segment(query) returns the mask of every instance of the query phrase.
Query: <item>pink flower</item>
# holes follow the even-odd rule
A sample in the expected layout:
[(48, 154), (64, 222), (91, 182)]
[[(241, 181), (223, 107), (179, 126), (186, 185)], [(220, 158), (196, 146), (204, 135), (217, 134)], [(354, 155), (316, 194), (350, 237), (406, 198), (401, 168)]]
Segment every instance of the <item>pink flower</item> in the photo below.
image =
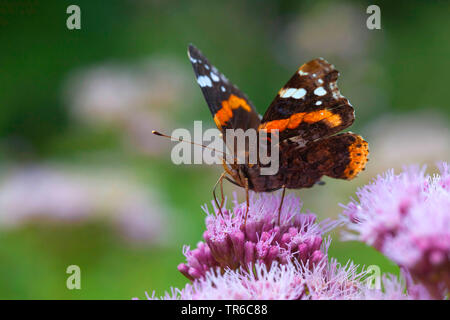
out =
[(290, 264), (285, 265), (281, 265), (274, 262), (272, 266), (268, 267), (263, 263), (259, 263), (254, 265), (253, 271), (227, 269), (223, 274), (218, 270), (211, 270), (206, 273), (204, 278), (199, 279), (192, 284), (187, 284), (185, 288), (181, 290), (176, 290), (177, 298), (184, 300), (224, 300), (228, 299), (237, 300), (293, 300), (301, 298), (305, 294), (304, 289), (303, 280), (294, 265)]
[(343, 218), (347, 223), (348, 229), (354, 232), (345, 234), (343, 238), (359, 240), (373, 246), (402, 267), (407, 269), (415, 280), (423, 283), (435, 298), (443, 298), (444, 288), (450, 289), (450, 171), (447, 163), (441, 163), (440, 168), (441, 174), (432, 176), (425, 174), (425, 168), (410, 167), (400, 174), (396, 175), (392, 170), (377, 178), (371, 183), (358, 190), (357, 195), (360, 201), (353, 200), (344, 207)]
[[(442, 176), (426, 177), (423, 170), (413, 169), (397, 177), (391, 172), (377, 179), (374, 183), (358, 191), (360, 203), (353, 201), (346, 207), (344, 219), (356, 233), (347, 237), (365, 240), (401, 263), (403, 279), (390, 275), (379, 276), (377, 289), (371, 286), (374, 275), (350, 261), (343, 265), (327, 257), (327, 251), (330, 244), (330, 237), (324, 239), (324, 234), (340, 222), (326, 220), (317, 224), (315, 215), (308, 213), (300, 213), (301, 205), (299, 199), (292, 195), (286, 196), (278, 225), (278, 210), (281, 199), (280, 194), (251, 194), (246, 224), (244, 222), (247, 211), (246, 203), (239, 203), (235, 198), (233, 209), (222, 208), (222, 215), (214, 206), (214, 212), (210, 213), (205, 205), (207, 229), (204, 233), (205, 242), (199, 242), (196, 248), (192, 250), (186, 246), (184, 252), (187, 261), (177, 268), (193, 282), (180, 289), (172, 288), (170, 293), (158, 298), (154, 293), (147, 299), (181, 299), (185, 300), (224, 299), (290, 299), (297, 300), (424, 299), (444, 298), (446, 269), (433, 269), (446, 259), (434, 252), (446, 252), (448, 243), (435, 237), (437, 233), (445, 239), (448, 226), (446, 206), (450, 183), (448, 165), (442, 164)], [(423, 252), (424, 248), (433, 251), (431, 255)], [(431, 274), (441, 281), (432, 282)], [(442, 224), (432, 229), (432, 222)], [(425, 221), (419, 227), (419, 218)], [(409, 246), (411, 241), (417, 248)]]
[(274, 261), (269, 267), (264, 263), (257, 262), (255, 265), (235, 270), (227, 269), (223, 272), (218, 268), (207, 271), (204, 277), (195, 280), (192, 284), (187, 284), (183, 289), (173, 288), (158, 298), (154, 292), (151, 296), (146, 293), (146, 298), (150, 300), (158, 299), (171, 300), (177, 299), (184, 300), (308, 300), (370, 300), (429, 299), (428, 291), (421, 285), (411, 285), (411, 279), (405, 274), (408, 285), (408, 292), (404, 283), (392, 275), (384, 275), (382, 279), (383, 289), (370, 289), (366, 282), (367, 271), (358, 271), (358, 266), (349, 261), (344, 267), (333, 259), (329, 262), (325, 259), (311, 267), (298, 262), (283, 264)]
[(222, 209), (222, 216), (216, 207), (213, 213), (209, 213), (207, 206), (203, 208), (207, 215), (206, 220), (207, 229), (203, 235), (205, 242), (200, 242), (194, 251), (185, 246), (184, 252), (187, 262), (178, 266), (179, 271), (191, 280), (203, 277), (209, 269), (218, 267), (223, 270), (227, 268), (235, 269), (259, 262), (270, 266), (274, 260), (284, 264), (293, 259), (294, 260), (312, 265), (319, 262), (326, 256), (329, 240), (324, 239), (324, 234), (333, 228), (337, 223), (326, 219), (320, 223), (316, 223), (316, 215), (309, 213), (300, 213), (301, 207), (300, 200), (293, 195), (285, 196), (281, 214), (280, 225), (277, 225), (278, 211), (281, 199), (280, 194), (257, 194), (251, 193), (249, 209), (246, 224), (244, 225), (246, 203), (238, 203), (235, 198), (233, 210)]
[(359, 299), (362, 291), (365, 286), (364, 278), (367, 274), (365, 270), (358, 271), (359, 266), (350, 261), (346, 265), (342, 266), (334, 259), (328, 262), (326, 258), (312, 268), (302, 268), (303, 275), (308, 291), (309, 300), (348, 300)]
[(360, 299), (367, 300), (427, 300), (432, 299), (427, 289), (423, 285), (414, 283), (410, 274), (408, 271), (403, 269), (401, 273), (401, 277), (400, 279), (391, 274), (386, 274), (382, 275), (381, 283), (383, 288), (378, 289), (365, 287), (360, 294)]

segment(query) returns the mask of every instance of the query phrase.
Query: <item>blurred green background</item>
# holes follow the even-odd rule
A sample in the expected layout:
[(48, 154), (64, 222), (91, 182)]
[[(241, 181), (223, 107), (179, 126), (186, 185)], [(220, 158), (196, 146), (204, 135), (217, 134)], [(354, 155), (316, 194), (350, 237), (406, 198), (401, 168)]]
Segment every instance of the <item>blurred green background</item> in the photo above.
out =
[[(0, 1), (0, 245), (0, 299), (127, 299), (144, 296), (146, 290), (161, 294), (172, 286), (182, 287), (187, 281), (175, 268), (183, 260), (183, 244), (194, 246), (201, 240), (205, 217), (199, 206), (212, 200), (211, 189), (222, 169), (200, 165), (176, 166), (170, 160), (171, 142), (151, 135), (152, 129), (168, 132), (180, 127), (191, 128), (194, 120), (204, 120), (204, 127), (214, 125), (193, 74), (185, 50), (191, 41), (224, 73), (246, 93), (262, 114), (281, 87), (301, 64), (316, 57), (325, 57), (342, 73), (339, 82), (340, 90), (356, 108), (356, 120), (351, 130), (360, 133), (369, 141), (371, 155), (367, 170), (352, 182), (325, 180), (326, 185), (294, 192), (304, 200), (304, 210), (309, 209), (321, 218), (339, 216), (341, 203), (346, 203), (355, 190), (386, 169), (412, 163), (433, 165), (438, 160), (449, 160), (450, 146), (448, 85), (450, 46), (450, 1), (259, 1), (255, 0), (201, 1), (55, 1)], [(380, 266), (382, 272), (398, 272), (397, 267), (373, 249), (358, 243), (339, 241), (339, 231), (334, 234), (330, 254), (342, 262), (352, 259), (359, 264)], [(366, 7), (375, 3), (381, 7), (381, 30), (368, 30)], [(68, 30), (66, 7), (76, 3), (81, 9), (81, 30)], [(74, 264), (81, 267), (81, 290), (68, 290), (66, 268)], [(242, 199), (242, 191), (227, 185), (227, 195), (236, 190)]]

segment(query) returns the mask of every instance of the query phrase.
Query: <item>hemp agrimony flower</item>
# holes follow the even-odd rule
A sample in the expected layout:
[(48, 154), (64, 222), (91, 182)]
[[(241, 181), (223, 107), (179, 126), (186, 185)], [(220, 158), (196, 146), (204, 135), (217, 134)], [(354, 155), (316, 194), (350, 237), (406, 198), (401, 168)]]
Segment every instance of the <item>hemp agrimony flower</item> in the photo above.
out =
[(326, 256), (329, 240), (324, 239), (324, 234), (332, 229), (337, 223), (327, 219), (317, 224), (315, 214), (307, 213), (301, 213), (301, 201), (292, 194), (285, 197), (281, 213), (280, 225), (277, 225), (278, 209), (281, 199), (280, 194), (259, 194), (251, 193), (247, 220), (244, 225), (244, 218), (246, 210), (246, 203), (239, 203), (235, 198), (233, 210), (222, 209), (222, 216), (214, 205), (214, 212), (210, 212), (206, 206), (202, 208), (206, 213), (206, 230), (203, 235), (205, 242), (200, 242), (196, 249), (184, 248), (184, 252), (187, 262), (179, 265), (178, 269), (191, 280), (203, 277), (209, 269), (217, 267), (235, 269), (242, 267), (246, 268), (250, 264), (261, 262), (269, 266), (275, 261), (284, 264), (292, 260), (311, 264), (318, 263)]
[(440, 163), (440, 173), (432, 176), (425, 174), (425, 168), (411, 167), (406, 168), (402, 173), (396, 174), (391, 170), (379, 176), (371, 183), (361, 188), (357, 192), (358, 201), (353, 200), (345, 206), (342, 217), (350, 231), (344, 235), (344, 239), (356, 239), (373, 246), (399, 265), (410, 272), (414, 280), (423, 283), (435, 298), (441, 298), (450, 287), (450, 168), (448, 163)]

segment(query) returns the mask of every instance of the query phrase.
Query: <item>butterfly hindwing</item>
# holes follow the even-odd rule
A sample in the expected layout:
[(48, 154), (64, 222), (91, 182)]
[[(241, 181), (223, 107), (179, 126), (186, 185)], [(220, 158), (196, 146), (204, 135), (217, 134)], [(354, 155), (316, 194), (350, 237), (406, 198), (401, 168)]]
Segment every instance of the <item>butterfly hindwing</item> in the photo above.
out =
[(351, 132), (347, 132), (310, 142), (307, 147), (299, 147), (294, 144), (284, 143), (280, 151), (280, 170), (278, 174), (283, 177), (284, 184), (289, 188), (297, 188), (310, 187), (320, 180), (322, 176), (328, 176), (333, 178), (350, 180), (363, 170), (366, 165), (369, 151), (367, 142), (360, 136)]
[(244, 94), (226, 78), (223, 74), (219, 72), (217, 68), (210, 64), (206, 57), (193, 45), (189, 45), (188, 50), (188, 55), (193, 67), (197, 81), (200, 87), (217, 126), (223, 133), (225, 129), (241, 129), (246, 130), (250, 128), (257, 129), (260, 122), (260, 118), (252, 104)]
[(368, 159), (369, 150), (367, 142), (360, 136), (351, 132), (347, 132), (309, 142), (306, 146), (300, 146), (288, 139), (280, 143), (280, 148), (279, 169), (276, 174), (267, 176), (261, 174), (261, 167), (255, 166), (246, 168), (246, 172), (249, 177), (250, 188), (258, 192), (268, 192), (277, 190), (284, 187), (291, 189), (309, 188), (320, 182), (324, 176), (340, 179), (351, 180), (364, 169)]
[(286, 84), (278, 93), (266, 112), (261, 122), (260, 129), (270, 131), (277, 128), (280, 132), (280, 141), (293, 137), (306, 141), (310, 141), (334, 134), (351, 125), (354, 120), (354, 110), (347, 99), (341, 95), (336, 83), (339, 73), (333, 66), (322, 58), (317, 58), (301, 66)]

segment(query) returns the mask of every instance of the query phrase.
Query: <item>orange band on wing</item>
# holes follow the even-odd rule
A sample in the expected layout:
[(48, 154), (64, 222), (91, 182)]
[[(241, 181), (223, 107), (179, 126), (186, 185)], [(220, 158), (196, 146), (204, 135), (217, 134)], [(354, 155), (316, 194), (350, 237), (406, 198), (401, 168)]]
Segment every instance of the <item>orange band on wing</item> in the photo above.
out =
[(269, 132), (273, 130), (279, 130), (280, 132), (286, 129), (294, 129), (298, 127), (301, 123), (306, 123), (310, 124), (315, 123), (321, 121), (325, 119), (332, 128), (338, 126), (343, 122), (339, 114), (335, 114), (327, 110), (319, 110), (317, 111), (309, 112), (307, 113), (303, 112), (294, 114), (287, 119), (275, 120), (264, 123), (259, 126), (259, 130), (265, 130)]
[(366, 164), (368, 160), (369, 149), (368, 148), (368, 144), (362, 137), (358, 135), (356, 141), (350, 145), (348, 150), (350, 158), (350, 162), (345, 169), (343, 175), (345, 179), (352, 179), (360, 172), (364, 169)]
[(228, 100), (222, 101), (222, 107), (217, 112), (214, 116), (214, 120), (218, 128), (220, 128), (225, 125), (232, 118), (233, 114), (233, 110), (241, 107), (245, 109), (246, 111), (250, 112), (251, 108), (248, 104), (246, 100), (235, 95), (231, 94)]

